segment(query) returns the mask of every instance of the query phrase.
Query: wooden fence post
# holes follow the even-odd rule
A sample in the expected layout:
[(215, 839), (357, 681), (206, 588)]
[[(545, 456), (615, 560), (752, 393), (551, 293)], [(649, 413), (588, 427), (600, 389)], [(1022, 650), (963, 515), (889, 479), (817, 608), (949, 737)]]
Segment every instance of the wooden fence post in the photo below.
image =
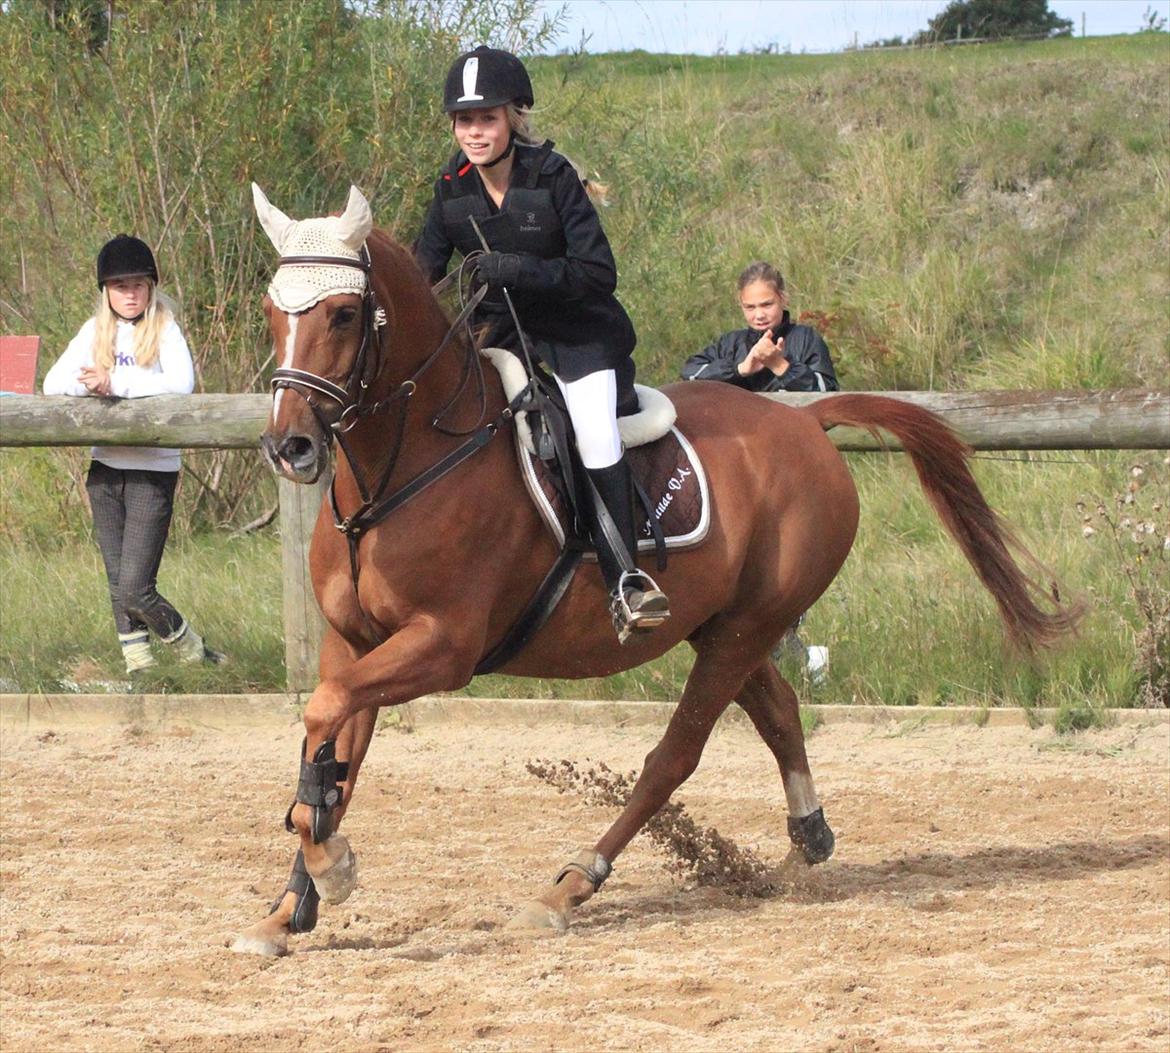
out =
[(297, 484), (283, 478), (278, 478), (283, 585), (283, 611), (287, 689), (294, 692), (311, 692), (317, 685), (320, 644), (325, 627), (311, 585), (308, 560), (310, 540), (322, 501), (326, 498), (333, 473), (328, 469), (314, 485)]

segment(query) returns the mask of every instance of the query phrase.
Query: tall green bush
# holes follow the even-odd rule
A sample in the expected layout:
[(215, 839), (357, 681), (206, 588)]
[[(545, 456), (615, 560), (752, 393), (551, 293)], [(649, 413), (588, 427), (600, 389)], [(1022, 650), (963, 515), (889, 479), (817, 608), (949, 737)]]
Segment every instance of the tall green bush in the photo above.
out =
[[(541, 44), (553, 26), (529, 0), (513, 3), (310, 0), (141, 0), (119, 7), (104, 40), (87, 4), (15, 0), (0, 7), (0, 138), (5, 206), (0, 218), (0, 300), (4, 301), (4, 328), (40, 333), (46, 361), (56, 356), (92, 309), (95, 251), (118, 230), (137, 233), (156, 247), (164, 284), (179, 299), (201, 391), (245, 391), (261, 388), (272, 356), (259, 303), (272, 268), (272, 249), (254, 221), (249, 184), (253, 180), (293, 216), (318, 215), (341, 207), (350, 182), (362, 185), (382, 223), (410, 238), (435, 171), (449, 148), (438, 102), (440, 73), (469, 41), (499, 41), (524, 50)], [(213, 523), (240, 517), (248, 508), (260, 467), (252, 454), (218, 452), (191, 459), (200, 484), (186, 488), (185, 515)]]

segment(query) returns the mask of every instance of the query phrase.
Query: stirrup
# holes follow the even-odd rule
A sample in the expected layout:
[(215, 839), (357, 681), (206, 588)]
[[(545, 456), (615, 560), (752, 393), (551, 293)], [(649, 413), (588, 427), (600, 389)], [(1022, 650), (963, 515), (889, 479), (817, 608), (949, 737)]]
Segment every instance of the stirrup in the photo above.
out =
[(622, 573), (617, 587), (611, 595), (610, 610), (619, 643), (624, 644), (633, 632), (648, 632), (664, 624), (670, 616), (668, 599), (649, 575), (636, 569)]

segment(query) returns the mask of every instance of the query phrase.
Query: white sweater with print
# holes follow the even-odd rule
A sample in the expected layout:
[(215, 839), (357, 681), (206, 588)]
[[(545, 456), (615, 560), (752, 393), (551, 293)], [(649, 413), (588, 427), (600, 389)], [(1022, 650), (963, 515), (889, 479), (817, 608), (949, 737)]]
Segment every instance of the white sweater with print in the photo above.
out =
[[(163, 394), (188, 394), (194, 389), (194, 372), (190, 352), (179, 325), (172, 319), (161, 334), (158, 359), (150, 368), (137, 366), (133, 356), (134, 324), (121, 320), (117, 321), (115, 343), (115, 364), (110, 374), (113, 397), (132, 398)], [(90, 317), (43, 379), (43, 390), (46, 395), (85, 396), (91, 394), (77, 377), (83, 367), (94, 365), (93, 347), (96, 321)], [(179, 449), (144, 447), (92, 447), (92, 458), (113, 468), (158, 471), (178, 471), (180, 466)]]

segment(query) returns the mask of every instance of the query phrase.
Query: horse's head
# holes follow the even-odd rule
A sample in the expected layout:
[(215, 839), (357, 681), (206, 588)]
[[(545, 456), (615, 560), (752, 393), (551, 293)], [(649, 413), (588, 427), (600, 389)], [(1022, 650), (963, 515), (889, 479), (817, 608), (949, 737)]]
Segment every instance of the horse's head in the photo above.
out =
[(356, 187), (351, 187), (346, 209), (342, 215), (295, 221), (270, 204), (260, 188), (253, 183), (254, 202), (259, 221), (282, 258), (263, 301), (278, 365), (273, 377), (273, 408), (261, 440), (263, 451), (276, 472), (296, 482), (313, 483), (327, 466), (333, 432), (353, 425), (371, 373), (378, 369), (378, 312), (370, 284), (370, 260), (364, 244), (374, 224), (369, 204)]

